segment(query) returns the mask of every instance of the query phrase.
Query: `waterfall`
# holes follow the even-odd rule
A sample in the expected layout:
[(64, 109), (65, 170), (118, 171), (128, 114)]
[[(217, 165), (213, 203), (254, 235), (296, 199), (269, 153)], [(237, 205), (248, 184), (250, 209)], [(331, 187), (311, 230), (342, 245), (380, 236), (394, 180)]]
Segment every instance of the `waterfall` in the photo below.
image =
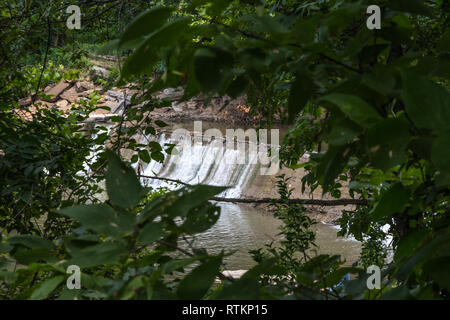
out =
[[(258, 144), (259, 152), (250, 152), (250, 146), (252, 142), (236, 140), (237, 148), (230, 148), (226, 144), (226, 139), (215, 137), (209, 141), (192, 142), (189, 134), (174, 138), (172, 133), (163, 133), (156, 139), (163, 148), (165, 144), (175, 144), (176, 154), (167, 155), (163, 164), (153, 160), (148, 164), (140, 163), (138, 169), (142, 175), (149, 176), (153, 176), (177, 180), (189, 184), (204, 184), (218, 186), (228, 186), (229, 188), (217, 196), (231, 198), (239, 198), (243, 190), (248, 187), (257, 175), (261, 173), (261, 168), (264, 168), (258, 160), (258, 156), (263, 150), (267, 153), (268, 145)], [(143, 183), (154, 188), (163, 187), (174, 188), (174, 184), (167, 181), (154, 179), (142, 178)]]

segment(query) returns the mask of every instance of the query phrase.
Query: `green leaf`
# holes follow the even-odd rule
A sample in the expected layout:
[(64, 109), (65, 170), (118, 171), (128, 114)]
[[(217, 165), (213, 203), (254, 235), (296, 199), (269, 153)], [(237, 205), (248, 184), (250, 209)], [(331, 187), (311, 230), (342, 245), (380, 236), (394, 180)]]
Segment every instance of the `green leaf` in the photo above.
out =
[(432, 13), (431, 8), (425, 5), (423, 0), (389, 0), (386, 4), (388, 7), (392, 9), (397, 11), (410, 13), (423, 15), (428, 16), (432, 16)]
[(206, 231), (216, 223), (220, 216), (220, 207), (208, 203), (203, 206), (198, 208), (195, 208), (189, 212), (185, 221), (182, 226), (182, 227), (187, 233), (191, 234), (200, 233)]
[(318, 101), (325, 101), (331, 103), (335, 105), (350, 119), (356, 123), (363, 127), (368, 127), (382, 118), (367, 102), (356, 96), (344, 94), (339, 94), (337, 93), (324, 96)]
[(203, 185), (196, 185), (194, 186), (187, 186), (178, 190), (172, 191), (156, 198), (145, 207), (139, 216), (140, 222), (144, 221), (147, 219), (152, 219), (158, 215), (162, 215), (170, 217), (174, 217), (179, 216), (183, 217), (187, 215), (191, 209), (206, 203), (210, 198), (226, 189), (226, 187), (211, 186)]
[(240, 75), (235, 78), (229, 85), (227, 89), (227, 94), (232, 98), (236, 98), (240, 96), (245, 90), (249, 83), (247, 79), (244, 75)]
[(411, 273), (416, 267), (421, 265), (425, 261), (429, 261), (432, 256), (448, 256), (448, 245), (450, 242), (450, 228), (445, 228), (445, 229), (437, 231), (435, 238), (423, 245), (420, 245), (418, 250), (414, 251), (412, 256), (402, 263), (396, 274), (396, 278), (400, 280), (406, 280)]
[(441, 39), (438, 43), (437, 48), (438, 50), (446, 52), (450, 52), (450, 30), (447, 30), (444, 34)]
[(401, 286), (393, 288), (382, 294), (380, 298), (380, 300), (410, 300), (412, 297), (410, 293), (407, 285), (401, 285)]
[(47, 280), (38, 285), (35, 290), (34, 289), (30, 297), (31, 300), (40, 300), (48, 298), (53, 291), (65, 280), (65, 277), (61, 275), (62, 276), (57, 276)]
[(242, 275), (241, 279), (244, 278), (252, 278), (259, 279), (259, 276), (264, 275), (282, 275), (284, 270), (283, 270), (276, 264), (277, 260), (274, 258), (270, 258), (262, 261), (260, 263), (253, 267)]
[(293, 121), (298, 114), (302, 111), (306, 104), (311, 98), (313, 94), (314, 90), (314, 84), (313, 80), (305, 70), (297, 72), (295, 79), (291, 86), (289, 95), (288, 106), (289, 121)]
[(153, 32), (162, 26), (167, 20), (173, 11), (174, 9), (171, 7), (157, 7), (149, 10), (143, 13), (134, 19), (127, 27), (125, 31), (121, 37), (118, 46), (119, 48), (124, 47), (129, 47), (130, 44)]
[[(158, 151), (162, 151), (162, 147), (161, 146), (158, 142), (154, 141), (150, 141), (148, 144), (149, 147), (151, 148), (152, 152)], [(166, 125), (165, 122), (164, 125)]]
[(246, 278), (241, 278), (237, 280), (233, 281), (233, 283), (225, 286), (221, 291), (214, 295), (213, 299), (228, 300), (256, 300), (260, 298), (260, 286), (257, 278), (251, 277), (244, 277)]
[(19, 276), (20, 275), (16, 272), (14, 272), (0, 271), (0, 280), (4, 281), (7, 285), (11, 285), (15, 283)]
[(163, 224), (161, 223), (148, 223), (140, 232), (139, 234), (138, 241), (143, 243), (144, 244), (150, 244), (164, 237), (165, 234), (163, 228)]
[(443, 288), (450, 289), (450, 274), (448, 271), (450, 267), (450, 257), (446, 256), (447, 257), (441, 257), (432, 259), (426, 262), (423, 267), (424, 272), (427, 274)]
[(155, 120), (155, 124), (160, 127), (163, 128), (161, 127), (165, 127), (168, 125), (163, 121), (159, 120)]
[(382, 194), (381, 199), (377, 202), (375, 206), (370, 213), (372, 217), (373, 221), (378, 221), (385, 217), (391, 216), (395, 213), (399, 213), (402, 212), (408, 203), (410, 195), (410, 191), (406, 188), (400, 183), (396, 183), (390, 187)]
[(153, 33), (128, 57), (123, 66), (121, 73), (120, 83), (135, 76), (138, 76), (147, 73), (152, 73), (154, 65), (160, 60), (159, 50), (164, 47), (170, 46), (176, 43), (182, 36), (186, 35), (190, 19), (188, 18), (182, 18), (175, 20), (168, 23)]
[(349, 267), (343, 267), (326, 274), (326, 275), (323, 280), (324, 286), (328, 287), (332, 287), (342, 282), (344, 280), (342, 280), (344, 276), (350, 273), (356, 274), (359, 270), (357, 268)]
[(413, 43), (411, 39), (411, 31), (408, 29), (397, 26), (387, 26), (382, 28), (378, 33), (381, 39), (383, 39), (394, 44), (406, 45), (410, 45)]
[(224, 83), (225, 83), (226, 77), (230, 72), (233, 61), (231, 54), (223, 50), (214, 48), (199, 48), (194, 55), (194, 70), (196, 79), (203, 89), (207, 92), (219, 91)]
[(79, 291), (81, 290), (72, 290), (65, 287), (62, 291), (60, 295), (57, 299), (58, 300), (78, 300), (78, 298), (81, 292)]
[(150, 156), (147, 150), (141, 150), (137, 153), (139, 154), (139, 158), (146, 163), (149, 163), (151, 160)]
[(186, 259), (174, 259), (169, 261), (163, 265), (162, 269), (163, 273), (169, 274), (175, 271), (181, 270), (183, 268), (199, 260), (196, 258), (188, 258)]
[[(103, 52), (113, 52), (118, 49), (118, 46), (120, 39), (114, 39), (109, 41), (100, 47), (100, 51)], [(66, 79), (67, 81), (67, 78)]]
[(371, 73), (365, 74), (362, 77), (362, 83), (374, 90), (383, 95), (389, 95), (394, 88), (396, 82), (394, 77), (390, 73), (388, 69), (380, 66), (377, 66), (373, 68)]
[(208, 260), (197, 267), (181, 281), (179, 285), (177, 290), (177, 294), (180, 299), (201, 299), (207, 292), (213, 283), (219, 272), (220, 267), (222, 262), (222, 258), (221, 256), (215, 257)]
[(450, 95), (449, 91), (426, 78), (422, 77), (410, 72), (402, 72), (403, 87), (402, 94), (402, 98), (404, 102), (407, 113), (417, 127), (430, 129), (436, 132), (441, 131), (446, 131), (450, 122)]
[(121, 161), (119, 157), (115, 153), (108, 149), (107, 153), (108, 163), (108, 167), (106, 175), (106, 187), (110, 202), (123, 208), (132, 208), (137, 204), (143, 195), (143, 189), (134, 170)]
[(214, 0), (191, 0), (189, 3), (188, 7), (186, 9), (187, 11), (191, 11), (197, 8), (206, 4), (206, 3), (210, 3)]
[(131, 214), (128, 217), (124, 215), (120, 221), (117, 213), (109, 206), (105, 204), (94, 204), (90, 205), (82, 205), (63, 209), (59, 211), (62, 214), (78, 221), (85, 227), (96, 232), (112, 236), (118, 236), (122, 234), (132, 232), (134, 223), (133, 224), (134, 218)]
[(44, 261), (52, 263), (57, 262), (57, 259), (55, 255), (48, 249), (40, 248), (37, 248), (33, 249), (20, 249), (16, 252), (13, 255), (15, 259), (16, 259), (18, 263), (26, 265), (36, 262)]
[(93, 267), (93, 266), (113, 264), (117, 263), (122, 257), (128, 253), (127, 247), (123, 243), (115, 242), (105, 242), (95, 245), (89, 246), (85, 248), (70, 252), (72, 258), (69, 262), (69, 264), (73, 264), (78, 266), (81, 268)]
[(397, 246), (394, 257), (394, 261), (398, 261), (404, 257), (408, 257), (412, 253), (416, 251), (423, 242), (429, 235), (429, 232), (425, 230), (419, 230), (417, 231), (410, 232), (401, 238)]
[(383, 170), (387, 170), (404, 162), (406, 158), (406, 149), (410, 139), (409, 126), (407, 120), (390, 118), (381, 121), (370, 127), (367, 137), (368, 142), (369, 154), (372, 163), (375, 167)]
[(156, 135), (156, 131), (154, 127), (149, 126), (145, 128), (145, 134), (148, 135)]
[(331, 123), (331, 130), (326, 136), (328, 141), (330, 145), (341, 146), (351, 142), (360, 134), (360, 127), (355, 124), (355, 123), (344, 117), (340, 117), (340, 118), (336, 120)]
[(158, 162), (161, 162), (161, 164), (164, 160), (164, 154), (162, 152), (158, 151), (154, 152), (151, 153), (151, 158)]
[(450, 59), (445, 58), (445, 55), (439, 55), (437, 56), (425, 56), (418, 59), (417, 64), (410, 69), (413, 72), (420, 75), (430, 77), (428, 78), (437, 77), (443, 78), (449, 80), (450, 78)]
[(289, 30), (278, 20), (267, 15), (263, 15), (262, 17), (250, 17), (251, 21), (256, 24), (255, 25), (252, 29), (259, 33), (271, 33), (274, 37), (278, 34), (283, 34), (288, 32)]
[(9, 245), (1, 243), (0, 244), (0, 254), (6, 253), (10, 252), (13, 247)]
[(211, 5), (207, 8), (206, 13), (211, 16), (216, 16), (221, 15), (224, 10), (230, 5), (230, 1), (226, 0), (213, 0), (215, 1), (210, 1)]
[(449, 132), (442, 132), (440, 136), (435, 139), (432, 145), (431, 154), (431, 158), (432, 162), (436, 167), (439, 171), (439, 175), (437, 179), (438, 186), (442, 186), (450, 184), (450, 147), (449, 149), (450, 143), (450, 129)]
[(359, 56), (359, 60), (361, 64), (368, 64), (375, 63), (378, 59), (378, 57), (381, 53), (389, 48), (389, 44), (378, 44), (374, 45), (366, 45), (361, 51), (358, 56)]
[(332, 146), (329, 149), (320, 161), (318, 168), (319, 180), (323, 187), (323, 193), (326, 193), (328, 191), (330, 184), (332, 184), (337, 176), (341, 173), (346, 163), (346, 159), (348, 158), (349, 151), (349, 147), (343, 146), (336, 147)]
[(50, 240), (44, 239), (34, 235), (18, 235), (10, 238), (9, 237), (8, 243), (13, 246), (17, 245), (21, 245), (31, 249), (39, 249), (41, 248), (51, 250), (55, 248), (53, 244)]

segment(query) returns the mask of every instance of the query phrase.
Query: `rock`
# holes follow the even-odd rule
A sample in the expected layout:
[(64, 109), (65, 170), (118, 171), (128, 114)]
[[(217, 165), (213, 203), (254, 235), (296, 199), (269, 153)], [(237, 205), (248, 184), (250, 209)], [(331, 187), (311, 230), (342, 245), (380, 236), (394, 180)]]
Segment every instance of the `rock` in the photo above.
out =
[(98, 105), (98, 107), (105, 107), (109, 108), (109, 110), (105, 109), (98, 109), (91, 113), (91, 115), (94, 114), (99, 114), (114, 113), (114, 112), (117, 108), (119, 103), (118, 102), (110, 101), (106, 101), (103, 103)]
[(41, 108), (51, 108), (55, 106), (55, 104), (54, 103), (42, 100), (37, 100), (33, 105), (33, 109), (35, 105), (36, 106), (39, 106)]
[[(125, 105), (124, 100), (121, 100), (118, 104), (116, 108), (115, 109), (111, 109), (111, 112), (117, 114), (121, 114), (123, 111)], [(130, 102), (129, 102), (127, 98), (127, 104), (128, 106)]]
[(51, 102), (56, 102), (61, 94), (71, 86), (71, 83), (68, 82), (63, 79), (62, 78), (60, 82), (59, 82), (54, 86), (50, 89), (46, 91), (44, 91), (46, 95), (50, 95), (51, 96), (48, 100), (47, 98), (46, 101)]
[(96, 74), (100, 75), (101, 76), (106, 78), (107, 76), (108, 78), (109, 72), (107, 69), (97, 66), (93, 66), (92, 68)]
[(173, 94), (175, 91), (175, 89), (173, 88), (166, 88), (168, 89), (164, 89), (163, 92), (164, 94), (169, 95)]
[(56, 102), (56, 106), (59, 110), (66, 111), (70, 109), (71, 108), (71, 104), (66, 100), (58, 100), (60, 101)]
[(27, 97), (29, 98), (24, 98), (19, 100), (20, 107), (21, 106), (29, 106), (31, 103), (32, 102), (31, 97)]
[(152, 113), (153, 114), (158, 114), (158, 115), (162, 114), (166, 114), (174, 110), (170, 107), (164, 107), (162, 108), (158, 108), (153, 110)]
[(193, 101), (187, 101), (186, 105), (188, 109), (197, 109), (197, 102)]
[(104, 99), (108, 101), (116, 101), (118, 100), (114, 97), (109, 96), (105, 96)]
[(84, 91), (80, 93), (79, 92), (79, 97), (83, 97), (86, 98), (94, 92), (94, 90), (92, 89)]
[(93, 89), (96, 91), (100, 94), (103, 94), (104, 92), (103, 86), (99, 85), (100, 86), (97, 86)]
[(77, 101), (79, 98), (79, 94), (76, 89), (77, 88), (73, 87), (63, 92), (60, 96), (63, 99), (67, 100), (72, 103)]
[(91, 113), (88, 119), (87, 119), (84, 121), (88, 123), (95, 122), (108, 122), (112, 116), (116, 116), (117, 115), (108, 113), (102, 114), (97, 114)]
[(94, 85), (91, 83), (87, 81), (80, 81), (82, 82), (77, 82), (75, 85), (77, 92), (79, 92), (80, 93), (85, 91), (94, 89)]
[[(124, 94), (120, 92), (111, 90), (108, 90), (106, 93), (108, 96), (114, 98), (118, 101), (124, 100)], [(130, 103), (131, 95), (127, 94), (127, 103)]]
[(184, 93), (184, 91), (183, 90), (177, 91), (176, 92), (174, 88), (166, 88), (168, 89), (164, 89), (163, 92), (160, 93), (155, 96), (160, 99), (169, 98), (178, 99), (182, 97)]
[(179, 112), (183, 111), (182, 105), (184, 104), (181, 103), (173, 102), (172, 105), (172, 109), (177, 112)]

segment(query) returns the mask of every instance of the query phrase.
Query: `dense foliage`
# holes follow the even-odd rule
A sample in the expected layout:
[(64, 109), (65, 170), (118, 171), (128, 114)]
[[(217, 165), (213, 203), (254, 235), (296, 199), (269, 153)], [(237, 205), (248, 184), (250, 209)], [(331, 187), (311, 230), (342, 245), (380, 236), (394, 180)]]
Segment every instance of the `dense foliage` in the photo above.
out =
[[(304, 167), (308, 173), (303, 179), (304, 186), (319, 188), (337, 198), (341, 197), (342, 186), (348, 186), (351, 197), (366, 199), (368, 204), (343, 213), (340, 222), (342, 235), (351, 235), (363, 242), (362, 267), (340, 268), (343, 262), (338, 256), (308, 256), (305, 251), (313, 245), (314, 236), (308, 230), (312, 222), (303, 214), (304, 208), (280, 204), (276, 213), (284, 223), (282, 248), (267, 248), (253, 253), (258, 264), (238, 280), (226, 279), (220, 272), (225, 252), (217, 256), (207, 255), (207, 248), (179, 247), (178, 240), (206, 230), (218, 219), (219, 208), (207, 201), (222, 189), (204, 186), (188, 187), (159, 195), (141, 186), (133, 170), (117, 156), (122, 148), (129, 148), (148, 160), (149, 154), (131, 137), (140, 127), (122, 128), (123, 119), (117, 119), (116, 133), (93, 141), (82, 135), (76, 124), (83, 116), (83, 110), (64, 120), (49, 110), (29, 123), (16, 116), (17, 101), (29, 83), (23, 76), (20, 54), (14, 64), (9, 63), (17, 46), (39, 48), (58, 13), (41, 2), (19, 14), (26, 1), (4, 5), (0, 19), (3, 58), (0, 76), (0, 146), (1, 198), (0, 293), (3, 298), (200, 298), (240, 298), (361, 299), (395, 298), (410, 299), (447, 299), (450, 286), (449, 264), (450, 222), (448, 215), (450, 194), (450, 96), (449, 91), (450, 59), (449, 1), (392, 0), (358, 1), (323, 0), (309, 1), (219, 1), (195, 0), (144, 5), (139, 1), (112, 1), (110, 5), (127, 3), (128, 8), (113, 35), (100, 29), (85, 32), (102, 40), (115, 38), (108, 46), (129, 54), (121, 70), (119, 83), (138, 82), (151, 109), (165, 102), (152, 100), (151, 94), (164, 88), (185, 86), (184, 100), (203, 93), (207, 100), (216, 94), (236, 97), (245, 94), (252, 113), (262, 115), (266, 121), (260, 125), (271, 125), (278, 120), (293, 124), (282, 146), (283, 165), (295, 168)], [(65, 267), (71, 264), (83, 266), (83, 290), (74, 291), (65, 290)], [(92, 169), (99, 175), (88, 183), (76, 175), (94, 147), (99, 147), (99, 158)], [(367, 290), (365, 267), (371, 264), (384, 265), (382, 289)], [(382, 8), (381, 30), (369, 30), (366, 26), (366, 8), (374, 3)], [(91, 196), (99, 192), (104, 177), (109, 200), (99, 205)], [(130, 107), (125, 116), (151, 125), (151, 119)], [(387, 261), (384, 239), (392, 235), (393, 261)], [(103, 3), (90, 6), (86, 16), (101, 16)], [(153, 144), (149, 147), (152, 158), (161, 161), (162, 147)], [(357, 278), (336, 287), (346, 273), (355, 273)], [(284, 181), (279, 186), (282, 199), (290, 197)], [(61, 193), (75, 189), (78, 195), (73, 201)], [(310, 153), (308, 164), (297, 164), (304, 153)], [(184, 277), (172, 275), (193, 264)], [(105, 139), (110, 139), (114, 151), (105, 151)], [(43, 219), (48, 227), (41, 233), (38, 219)], [(221, 285), (213, 285), (216, 277), (222, 278)], [(36, 93), (43, 87), (40, 79), (36, 86)], [(173, 249), (183, 254), (183, 258), (174, 256)], [(48, 44), (41, 55), (47, 57)], [(133, 18), (126, 28), (120, 27)], [(84, 108), (95, 108), (94, 102)], [(11, 236), (12, 229), (20, 234)]]

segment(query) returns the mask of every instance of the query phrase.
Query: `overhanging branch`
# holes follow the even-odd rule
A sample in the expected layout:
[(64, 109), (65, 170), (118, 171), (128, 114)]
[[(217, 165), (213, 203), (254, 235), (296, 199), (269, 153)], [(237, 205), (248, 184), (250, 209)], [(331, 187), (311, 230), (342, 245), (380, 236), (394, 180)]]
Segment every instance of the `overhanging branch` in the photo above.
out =
[[(267, 203), (281, 203), (286, 202), (290, 204), (302, 204), (306, 205), (327, 206), (334, 206), (357, 205), (364, 205), (368, 204), (368, 201), (364, 199), (337, 199), (333, 200), (311, 199), (293, 199), (285, 200), (273, 198), (244, 199), (238, 198), (213, 197), (211, 200), (223, 202), (242, 203), (258, 203), (262, 204)], [(143, 175), (139, 175), (139, 177), (144, 178), (167, 181), (187, 186), (193, 186), (190, 184), (186, 183), (179, 180), (167, 178), (151, 176)]]

